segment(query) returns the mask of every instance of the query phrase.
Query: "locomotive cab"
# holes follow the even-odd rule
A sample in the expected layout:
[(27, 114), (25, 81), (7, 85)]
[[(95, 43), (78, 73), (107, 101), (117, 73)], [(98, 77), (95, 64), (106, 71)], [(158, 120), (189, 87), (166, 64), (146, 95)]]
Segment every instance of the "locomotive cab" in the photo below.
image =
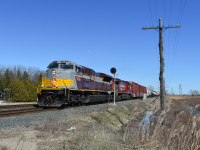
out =
[(43, 74), (42, 80), (41, 87), (38, 88), (38, 102), (40, 106), (60, 106), (66, 103), (69, 98), (69, 89), (77, 89), (77, 87), (75, 83), (75, 75), (82, 75), (82, 70), (81, 66), (69, 61), (63, 61), (57, 60), (59, 61), (54, 61), (49, 64), (47, 68), (49, 68)]

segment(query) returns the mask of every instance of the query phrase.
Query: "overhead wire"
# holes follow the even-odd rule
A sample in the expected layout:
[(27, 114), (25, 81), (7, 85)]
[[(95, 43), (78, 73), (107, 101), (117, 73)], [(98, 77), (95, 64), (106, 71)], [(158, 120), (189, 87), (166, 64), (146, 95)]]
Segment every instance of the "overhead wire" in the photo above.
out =
[[(169, 29), (168, 36), (168, 59), (167, 63), (168, 61), (167, 65), (168, 63), (167, 68), (168, 72), (167, 73), (167, 81), (169, 86), (169, 39), (170, 31)], [(172, 4), (172, 0), (171, 1), (170, 11), (169, 22), (169, 26), (170, 24), (171, 14)]]
[(158, 21), (157, 14), (157, 9), (156, 4), (156, 0), (155, 0), (155, 4), (156, 16), (156, 23)]
[[(173, 73), (173, 70), (175, 62), (177, 49), (178, 42), (180, 29), (178, 31), (178, 36), (177, 33), (177, 29), (176, 31), (175, 40), (174, 47), (174, 51), (172, 60), (172, 64), (170, 77), (170, 81), (168, 82), (171, 82), (171, 77)], [(181, 13), (182, 0), (181, 1), (181, 3), (179, 11), (178, 19), (177, 24), (179, 23), (180, 11)], [(184, 5), (182, 15), (183, 16), (184, 9), (185, 5), (185, 2)], [(181, 20), (182, 22), (182, 18), (181, 16)], [(186, 0), (185, 1), (186, 3)]]
[[(163, 24), (164, 26), (165, 20), (165, 0), (164, 1), (164, 15)], [(165, 38), (164, 39), (165, 41)], [(163, 44), (164, 46), (164, 43)]]
[[(182, 11), (181, 20), (180, 20), (180, 25), (182, 21), (183, 13), (184, 13), (185, 5), (186, 4), (186, 0), (185, 0), (185, 2), (184, 2), (183, 11)], [(179, 32), (180, 32), (180, 29), (178, 30), (178, 38), (177, 37), (176, 50), (178, 45)], [(170, 76), (170, 81), (171, 81), (171, 76)], [(173, 69), (172, 69), (172, 73), (173, 73)], [(176, 55), (175, 55), (175, 58), (176, 58)], [(174, 60), (174, 63), (175, 63), (175, 60)], [(176, 54), (176, 53), (175, 53)], [(173, 66), (174, 67), (174, 66)], [(172, 75), (172, 74), (171, 74)]]
[[(158, 57), (156, 49), (156, 43), (154, 31), (153, 29), (153, 33), (155, 45), (156, 56), (157, 58), (158, 59)], [(151, 10), (150, 0), (149, 1), (149, 5), (151, 17), (152, 26), (153, 26), (153, 22)], [(158, 61), (159, 61), (160, 60), (158, 60)]]
[[(164, 58), (166, 53), (165, 48), (165, 40), (166, 42), (165, 37), (166, 34), (164, 34), (164, 39), (163, 46), (164, 56)], [(164, 1), (164, 13), (163, 26), (165, 22), (165, 0)], [(166, 84), (166, 79), (165, 82)], [(166, 71), (167, 73), (167, 70)]]
[(185, 1), (182, 14), (180, 24), (181, 24), (184, 11), (186, 0)]
[[(178, 42), (180, 30), (180, 27), (178, 30), (178, 36), (176, 46), (176, 51), (177, 51)], [(185, 1), (185, 3), (184, 4), (182, 13), (180, 23), (181, 25), (182, 19), (182, 18), (184, 11), (186, 0)], [(176, 58), (176, 53), (175, 54), (175, 58)], [(175, 64), (175, 59), (174, 61)]]
[[(176, 49), (175, 44), (176, 46), (177, 36), (177, 29), (176, 31), (175, 37), (174, 48), (173, 52), (172, 56), (173, 54), (172, 59), (171, 69), (170, 76), (170, 81), (168, 82), (171, 82), (171, 78), (173, 70), (175, 58)], [(180, 12), (182, 4), (182, 0), (181, 1), (181, 3), (179, 11), (178, 20), (179, 21)]]

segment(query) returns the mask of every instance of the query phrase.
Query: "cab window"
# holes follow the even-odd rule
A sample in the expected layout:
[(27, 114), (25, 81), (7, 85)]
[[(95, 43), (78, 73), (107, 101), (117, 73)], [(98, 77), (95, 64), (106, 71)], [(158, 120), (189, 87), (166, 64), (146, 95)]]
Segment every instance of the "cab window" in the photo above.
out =
[(58, 68), (58, 64), (56, 63), (54, 63), (50, 65), (49, 64), (48, 68)]
[(73, 65), (68, 65), (60, 64), (60, 68), (63, 69), (73, 69)]
[(76, 72), (78, 73), (82, 73), (82, 68), (76, 66)]

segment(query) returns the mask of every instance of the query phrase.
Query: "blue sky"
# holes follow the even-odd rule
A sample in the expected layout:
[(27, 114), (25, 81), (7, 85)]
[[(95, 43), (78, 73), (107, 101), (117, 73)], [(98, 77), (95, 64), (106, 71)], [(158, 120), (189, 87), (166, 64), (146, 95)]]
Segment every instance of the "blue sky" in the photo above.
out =
[(164, 45), (165, 69), (165, 77), (167, 88), (171, 93), (172, 86), (175, 93), (179, 94), (179, 84), (182, 84), (182, 92), (187, 94), (190, 89), (196, 90), (200, 90), (200, 79), (199, 62), (200, 50), (199, 46), (200, 38), (200, 30), (198, 26), (200, 22), (199, 18), (200, 10), (199, 8), (200, 4), (200, 0), (128, 0), (124, 1), (120, 0), (61, 0), (57, 1), (53, 0), (5, 0), (0, 2), (0, 51), (2, 56), (0, 60), (0, 64), (7, 66), (12, 65), (18, 65), (36, 67), (45, 70), (49, 63), (58, 59), (69, 60), (81, 65), (94, 69), (97, 72), (102, 72), (111, 75), (110, 70), (111, 67), (116, 67), (119, 78), (124, 80), (133, 81), (145, 86), (152, 85), (157, 89), (159, 86), (159, 63), (158, 32), (154, 30), (142, 30), (142, 26), (157, 26), (159, 17), (163, 19), (163, 25), (167, 26), (172, 25), (181, 24), (181, 29), (168, 29), (163, 33)]

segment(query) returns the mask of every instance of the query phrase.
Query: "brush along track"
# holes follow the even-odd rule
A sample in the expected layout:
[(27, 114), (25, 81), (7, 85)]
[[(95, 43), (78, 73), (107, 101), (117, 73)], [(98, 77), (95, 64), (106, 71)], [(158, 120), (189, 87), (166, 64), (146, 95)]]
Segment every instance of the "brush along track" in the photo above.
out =
[(22, 104), (18, 105), (4, 105), (0, 106), (0, 110), (3, 109), (7, 109), (20, 108), (34, 107), (40, 106), (37, 104)]
[(50, 108), (46, 109), (39, 107), (41, 108), (34, 108), (26, 109), (14, 110), (4, 111), (0, 111), (0, 118), (2, 118), (16, 116), (24, 115), (29, 114), (42, 113), (40, 112), (54, 111), (59, 109), (55, 108)]

